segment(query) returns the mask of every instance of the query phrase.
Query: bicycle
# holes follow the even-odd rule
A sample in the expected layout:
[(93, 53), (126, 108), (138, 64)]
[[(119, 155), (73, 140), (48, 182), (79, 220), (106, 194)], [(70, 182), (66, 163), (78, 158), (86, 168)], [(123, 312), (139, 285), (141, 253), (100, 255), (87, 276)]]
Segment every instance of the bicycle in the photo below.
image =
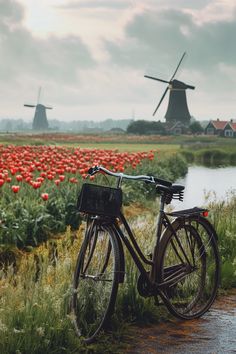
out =
[[(137, 284), (137, 288), (140, 295), (146, 297), (154, 297), (157, 303), (159, 298), (174, 316), (183, 319), (193, 319), (202, 316), (211, 306), (216, 296), (219, 283), (219, 266), (220, 262), (217, 244), (217, 234), (212, 225), (206, 218), (209, 210), (197, 207), (179, 211), (165, 212), (164, 207), (174, 199), (183, 200), (184, 187), (153, 176), (134, 176), (113, 172), (101, 166), (96, 166), (89, 169), (88, 175), (92, 176), (100, 172), (117, 178), (117, 188), (112, 188), (86, 183), (82, 187), (78, 202), (78, 209), (85, 214), (87, 218), (85, 236), (78, 257), (74, 274), (72, 299), (71, 303), (76, 333), (87, 343), (91, 343), (102, 329), (106, 331), (109, 327), (110, 320), (114, 311), (119, 284), (124, 283), (125, 273), (125, 259), (123, 245), (125, 245), (140, 273)], [(160, 209), (157, 221), (156, 242), (151, 256), (147, 258), (141, 250), (129, 225), (121, 210), (122, 204), (122, 191), (121, 186), (123, 179), (138, 181), (154, 184), (157, 192), (160, 196)]]

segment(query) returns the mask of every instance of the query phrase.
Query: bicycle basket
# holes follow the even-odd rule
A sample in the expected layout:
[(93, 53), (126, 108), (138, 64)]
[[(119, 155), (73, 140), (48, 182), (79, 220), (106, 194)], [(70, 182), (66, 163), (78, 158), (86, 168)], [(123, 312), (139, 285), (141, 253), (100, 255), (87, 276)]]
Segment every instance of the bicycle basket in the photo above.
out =
[(97, 185), (85, 183), (82, 187), (81, 191), (78, 198), (77, 205), (79, 211), (85, 213), (96, 215), (118, 216), (122, 205), (122, 193), (121, 189), (108, 187)]

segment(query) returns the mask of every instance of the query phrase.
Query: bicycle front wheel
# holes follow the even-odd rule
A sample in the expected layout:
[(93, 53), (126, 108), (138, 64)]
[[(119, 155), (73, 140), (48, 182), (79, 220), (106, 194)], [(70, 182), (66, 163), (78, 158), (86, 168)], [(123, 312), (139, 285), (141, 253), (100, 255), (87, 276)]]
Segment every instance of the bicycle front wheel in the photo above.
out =
[(101, 329), (107, 329), (109, 321), (114, 309), (118, 289), (120, 264), (119, 263), (119, 250), (117, 242), (111, 229), (104, 226), (94, 221), (87, 227), (84, 241), (81, 248), (78, 258), (74, 275), (73, 287), (72, 306), (75, 328), (78, 336), (82, 336), (86, 343), (92, 343)]
[(195, 220), (187, 224), (177, 220), (175, 222), (175, 232), (169, 232), (165, 238), (160, 263), (160, 272), (159, 276), (166, 304), (170, 312), (177, 317), (184, 319), (192, 319), (202, 316), (211, 306), (215, 298), (219, 282), (219, 258), (217, 244), (214, 235), (206, 226), (204, 222), (200, 223)]

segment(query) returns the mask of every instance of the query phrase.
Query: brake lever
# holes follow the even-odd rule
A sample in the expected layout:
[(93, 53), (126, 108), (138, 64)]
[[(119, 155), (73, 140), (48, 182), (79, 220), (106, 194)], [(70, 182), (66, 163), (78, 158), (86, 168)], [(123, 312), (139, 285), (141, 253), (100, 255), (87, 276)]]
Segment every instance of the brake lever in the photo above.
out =
[(87, 175), (86, 178), (90, 176), (92, 176), (98, 172), (99, 170), (98, 166), (96, 166), (89, 168), (89, 170), (87, 171)]

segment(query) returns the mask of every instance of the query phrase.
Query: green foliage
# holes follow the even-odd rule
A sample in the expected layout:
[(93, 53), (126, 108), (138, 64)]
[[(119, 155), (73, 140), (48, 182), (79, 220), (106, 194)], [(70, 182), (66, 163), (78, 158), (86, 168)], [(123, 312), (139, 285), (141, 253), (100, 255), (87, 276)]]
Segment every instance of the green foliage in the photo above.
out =
[(194, 161), (195, 156), (193, 152), (189, 150), (181, 150), (180, 152), (181, 154), (185, 159), (188, 163), (193, 163)]
[[(160, 160), (157, 155), (152, 161), (146, 161), (142, 163), (142, 165), (137, 166), (135, 170), (135, 174), (140, 175), (149, 175), (157, 177), (168, 180), (172, 182), (183, 176), (187, 173), (187, 164), (184, 158), (179, 154), (173, 154), (166, 158)], [(129, 204), (133, 202), (140, 202), (144, 204), (149, 200), (154, 200), (157, 196), (155, 186), (151, 184), (151, 185), (140, 182), (139, 183), (132, 181), (123, 181), (123, 199), (125, 205)], [(127, 173), (133, 174), (132, 169), (127, 169)]]
[(188, 163), (195, 163), (208, 166), (232, 165), (236, 165), (236, 153), (234, 150), (233, 153), (230, 149), (219, 148), (221, 147), (213, 148), (210, 147), (202, 149), (202, 145), (198, 146), (196, 145), (194, 149), (190, 146), (187, 150), (185, 146), (185, 148), (180, 150), (180, 152), (184, 157)]
[(159, 121), (153, 121), (137, 120), (139, 121), (135, 121), (131, 122), (127, 128), (127, 133), (132, 134), (142, 135), (161, 134), (165, 134), (165, 128), (163, 124)]
[(201, 125), (198, 121), (194, 121), (194, 122), (190, 124), (189, 128), (192, 134), (199, 134), (203, 132), (204, 130)]
[(205, 149), (196, 152), (196, 159), (197, 161), (211, 166), (223, 164), (229, 164), (229, 154), (226, 152), (220, 149)]
[(210, 211), (211, 219), (216, 229), (218, 236), (219, 240), (218, 241), (220, 257), (221, 257), (221, 287), (226, 288), (235, 287), (236, 285), (236, 224), (236, 195), (232, 194), (225, 201), (221, 202), (212, 202), (209, 206)]
[(0, 244), (4, 244), (15, 245), (21, 248), (27, 246), (35, 246), (45, 241), (53, 235), (60, 233), (65, 231), (68, 224), (73, 229), (77, 229), (81, 222), (81, 218), (76, 209), (76, 199), (78, 194), (79, 188), (76, 184), (66, 184), (58, 188), (52, 187), (49, 189), (49, 198), (46, 202), (40, 198), (40, 191), (31, 189), (28, 185), (24, 185), (24, 193), (22, 189), (17, 195), (13, 195), (11, 191), (5, 192), (2, 188), (2, 193), (0, 201)]

